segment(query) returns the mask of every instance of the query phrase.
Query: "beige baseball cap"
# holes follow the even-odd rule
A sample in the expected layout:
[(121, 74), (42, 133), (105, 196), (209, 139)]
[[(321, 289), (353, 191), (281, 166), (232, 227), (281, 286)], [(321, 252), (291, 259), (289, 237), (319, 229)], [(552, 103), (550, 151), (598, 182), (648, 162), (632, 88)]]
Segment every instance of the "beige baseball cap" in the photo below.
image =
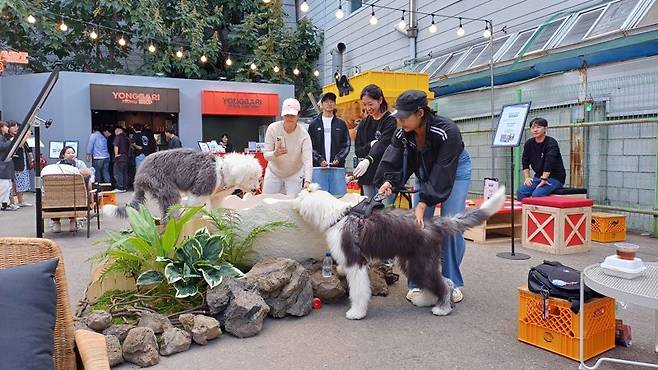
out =
[(300, 110), (301, 110), (299, 101), (293, 98), (289, 98), (284, 100), (282, 105), (281, 114), (282, 116), (289, 115), (298, 115)]

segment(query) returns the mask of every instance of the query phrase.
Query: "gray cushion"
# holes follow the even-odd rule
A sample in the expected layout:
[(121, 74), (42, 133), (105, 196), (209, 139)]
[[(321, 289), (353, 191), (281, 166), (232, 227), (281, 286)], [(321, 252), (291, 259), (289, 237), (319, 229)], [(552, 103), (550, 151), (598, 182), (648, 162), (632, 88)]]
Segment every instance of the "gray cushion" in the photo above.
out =
[(54, 280), (55, 270), (59, 260), (55, 258), (47, 261), (0, 270), (0, 355), (0, 369), (53, 369), (53, 339), (56, 316), (56, 288)]

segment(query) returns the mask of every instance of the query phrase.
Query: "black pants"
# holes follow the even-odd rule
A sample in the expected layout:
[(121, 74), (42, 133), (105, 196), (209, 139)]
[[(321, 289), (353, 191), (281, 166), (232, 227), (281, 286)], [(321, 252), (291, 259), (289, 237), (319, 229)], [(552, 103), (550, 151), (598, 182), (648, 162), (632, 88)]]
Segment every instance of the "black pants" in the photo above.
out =
[(117, 189), (122, 190), (127, 190), (128, 172), (128, 162), (118, 161), (114, 161), (114, 176), (116, 180), (116, 185)]

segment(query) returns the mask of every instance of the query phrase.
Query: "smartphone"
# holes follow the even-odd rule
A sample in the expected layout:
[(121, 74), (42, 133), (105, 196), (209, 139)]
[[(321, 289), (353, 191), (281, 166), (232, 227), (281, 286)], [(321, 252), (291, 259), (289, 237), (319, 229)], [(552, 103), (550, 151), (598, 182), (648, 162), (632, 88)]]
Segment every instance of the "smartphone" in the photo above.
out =
[(282, 149), (286, 147), (285, 141), (285, 137), (281, 136), (277, 136), (276, 139), (275, 145), (275, 149)]

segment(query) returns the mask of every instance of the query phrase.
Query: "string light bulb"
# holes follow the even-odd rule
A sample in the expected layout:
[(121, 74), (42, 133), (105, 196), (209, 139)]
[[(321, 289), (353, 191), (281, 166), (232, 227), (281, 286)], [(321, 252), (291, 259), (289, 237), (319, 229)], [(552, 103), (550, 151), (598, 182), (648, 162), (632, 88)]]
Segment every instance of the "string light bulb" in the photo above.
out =
[(342, 9), (342, 0), (339, 0), (339, 5), (337, 10), (335, 14), (336, 18), (338, 19), (342, 19), (344, 16), (345, 15), (343, 10)]
[(298, 68), (294, 68), (293, 73), (294, 75), (298, 75), (300, 74), (300, 70)]
[(278, 66), (274, 66), (273, 69), (274, 72), (277, 73), (281, 70), (280, 69)]
[(59, 28), (62, 32), (66, 32), (68, 29), (68, 27), (63, 20), (62, 18), (61, 24), (60, 22)]
[(378, 19), (376, 18), (374, 9), (374, 5), (372, 5), (371, 16), (369, 20), (369, 23), (374, 26), (375, 25), (378, 23)]
[(36, 18), (32, 15), (30, 15), (32, 14), (28, 15), (27, 20), (28, 23), (33, 24), (36, 22)]
[(320, 73), (319, 70), (316, 69), (313, 73), (315, 77), (319, 77)]
[(231, 66), (233, 63), (233, 62), (230, 57), (230, 55), (229, 55), (226, 60), (225, 63), (227, 66)]
[(309, 11), (309, 6), (306, 0), (304, 0), (300, 6), (300, 10), (305, 13)]
[(459, 27), (457, 31), (457, 35), (460, 37), (464, 36), (465, 32), (465, 31), (462, 24), (462, 19), (460, 16), (459, 21)]
[(491, 36), (491, 32), (488, 26), (488, 23), (485, 23), (485, 28), (483, 32), (483, 37), (487, 39), (489, 39)]
[(435, 23), (434, 16), (434, 14), (431, 15), (432, 19), (431, 26), (429, 28), (429, 32), (432, 33), (436, 33), (438, 29)]
[(252, 62), (250, 66), (250, 69), (254, 71), (257, 69), (257, 65), (256, 64)]
[(89, 34), (90, 39), (95, 40), (98, 38), (98, 34), (94, 31), (96, 30), (92, 30)]
[(154, 53), (156, 51), (156, 47), (151, 43), (148, 47), (148, 51), (151, 53)]
[(405, 15), (405, 10), (402, 10), (402, 16), (400, 21), (397, 26), (399, 30), (403, 30), (406, 28)]
[(203, 54), (200, 58), (201, 63), (206, 63), (207, 61), (207, 57), (204, 55)]
[(263, 0), (263, 3), (268, 4), (272, 1), (270, 0)]
[(121, 37), (118, 41), (118, 44), (123, 47), (124, 46), (126, 45), (126, 41), (122, 35)]
[(175, 57), (181, 58), (183, 57), (183, 53), (182, 50), (178, 50), (175, 55), (177, 56)]

